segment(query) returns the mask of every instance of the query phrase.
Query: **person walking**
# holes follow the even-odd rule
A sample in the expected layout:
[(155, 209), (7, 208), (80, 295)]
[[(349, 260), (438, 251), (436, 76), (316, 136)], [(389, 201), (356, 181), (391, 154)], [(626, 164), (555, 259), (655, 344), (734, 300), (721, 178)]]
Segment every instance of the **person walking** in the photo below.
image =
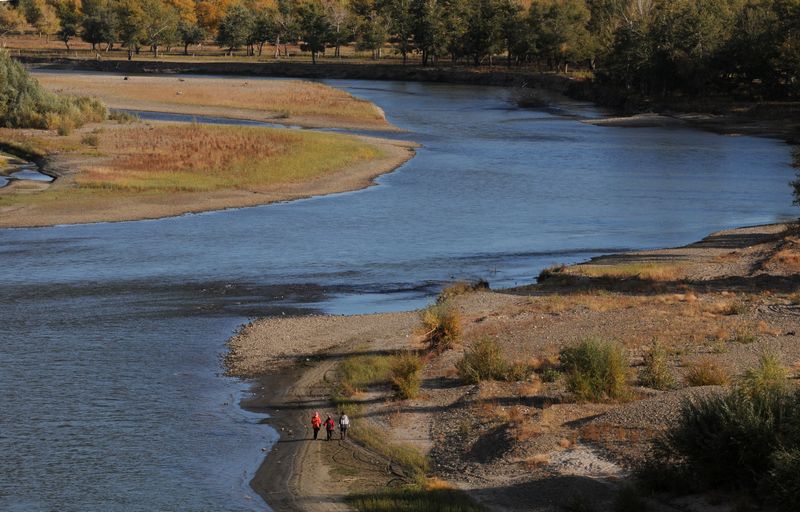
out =
[(339, 420), (339, 424), (341, 433), (341, 440), (345, 440), (347, 436), (347, 431), (350, 424), (349, 418), (346, 413), (342, 413)]
[(326, 430), (327, 434), (327, 439), (329, 442), (332, 438), (335, 427), (335, 423), (329, 414), (327, 418), (324, 423), (325, 423)]
[(311, 422), (313, 430), (313, 439), (317, 441), (319, 431), (321, 427), (322, 422), (319, 414), (316, 410), (311, 419)]

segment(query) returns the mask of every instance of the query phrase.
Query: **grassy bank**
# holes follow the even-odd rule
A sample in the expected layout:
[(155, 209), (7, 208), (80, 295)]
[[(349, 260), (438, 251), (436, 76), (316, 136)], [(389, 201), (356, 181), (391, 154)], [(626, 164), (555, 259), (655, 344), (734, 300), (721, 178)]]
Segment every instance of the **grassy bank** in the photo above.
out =
[(395, 167), (411, 154), (406, 148), (377, 140), (338, 134), (252, 127), (228, 127), (193, 124), (107, 124), (93, 125), (64, 137), (48, 131), (0, 129), (0, 139), (9, 147), (23, 148), (28, 154), (45, 155), (47, 171), (62, 176), (46, 189), (26, 187), (26, 183), (0, 191), (0, 211), (3, 215), (0, 225), (13, 226), (151, 218), (239, 206), (247, 206), (362, 187), (374, 176)]
[(290, 80), (255, 80), (190, 77), (94, 75), (39, 73), (35, 77), (49, 90), (72, 94), (90, 95), (101, 99), (113, 108), (120, 108), (185, 113), (195, 115), (214, 115), (311, 126), (357, 127), (367, 129), (388, 129), (392, 127), (385, 119), (381, 110), (371, 103), (357, 98), (343, 91), (314, 82)]

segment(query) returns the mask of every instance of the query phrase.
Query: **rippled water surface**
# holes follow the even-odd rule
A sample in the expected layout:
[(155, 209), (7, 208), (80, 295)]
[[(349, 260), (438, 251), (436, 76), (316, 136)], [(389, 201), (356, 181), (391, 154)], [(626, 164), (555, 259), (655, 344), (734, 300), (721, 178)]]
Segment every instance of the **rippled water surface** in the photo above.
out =
[(689, 243), (716, 229), (780, 220), (793, 215), (788, 181), (793, 177), (788, 147), (774, 140), (723, 136), (686, 129), (626, 129), (589, 126), (576, 119), (599, 115), (589, 105), (565, 103), (546, 111), (515, 110), (504, 89), (406, 83), (330, 81), (376, 103), (407, 133), (399, 136), (424, 144), (414, 159), (367, 190), (282, 204), (152, 221), (0, 231), (0, 472), (0, 510), (251, 510), (265, 507), (246, 485), (273, 433), (236, 405), (246, 384), (219, 375), (225, 339), (248, 317), (313, 309), (342, 313), (404, 309), (424, 304), (442, 282), (455, 278), (485, 278), (495, 287), (529, 282), (544, 265), (580, 260), (602, 252)]

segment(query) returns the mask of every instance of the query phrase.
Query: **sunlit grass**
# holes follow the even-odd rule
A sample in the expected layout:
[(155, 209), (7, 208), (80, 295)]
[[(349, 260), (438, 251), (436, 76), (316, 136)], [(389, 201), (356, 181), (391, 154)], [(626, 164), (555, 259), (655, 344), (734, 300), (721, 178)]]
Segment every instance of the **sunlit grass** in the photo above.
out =
[(636, 278), (651, 281), (672, 281), (681, 279), (685, 277), (686, 269), (686, 265), (673, 263), (668, 264), (646, 263), (628, 263), (630, 264), (607, 265), (579, 265), (574, 268), (574, 273), (588, 277), (601, 278), (616, 278), (620, 279), (629, 278)]
[(264, 190), (275, 185), (301, 182), (321, 176), (356, 163), (379, 157), (380, 151), (354, 138), (338, 135), (262, 128), (197, 125), (164, 125), (135, 127), (122, 133), (100, 133), (97, 148), (102, 153), (112, 155), (107, 161), (88, 167), (74, 179), (78, 188), (132, 191), (155, 191), (192, 192), (228, 189)]
[(180, 193), (209, 193), (217, 191), (273, 192), (290, 185), (309, 182), (385, 156), (381, 149), (353, 136), (283, 129), (197, 125), (165, 125), (131, 125), (114, 129), (97, 129), (91, 132), (93, 145), (81, 144), (81, 138), (86, 136), (77, 133), (68, 137), (52, 137), (27, 131), (0, 130), (0, 137), (38, 154), (57, 153), (89, 158), (70, 181), (66, 181), (60, 186), (33, 193), (0, 194), (0, 207), (27, 205), (45, 206), (50, 212), (79, 208), (89, 211), (101, 206), (105, 207), (117, 200), (135, 197), (138, 202), (161, 201)]
[(140, 108), (147, 109), (147, 104), (232, 109), (252, 112), (252, 117), (260, 119), (313, 118), (332, 124), (388, 126), (381, 111), (370, 102), (357, 98), (344, 91), (318, 83), (298, 80), (219, 79), (186, 77), (182, 78), (173, 77), (135, 76), (125, 80), (123, 76), (113, 75), (102, 76), (71, 74), (44, 74), (36, 74), (41, 84), (54, 91), (95, 96), (102, 99), (112, 106), (138, 104)]

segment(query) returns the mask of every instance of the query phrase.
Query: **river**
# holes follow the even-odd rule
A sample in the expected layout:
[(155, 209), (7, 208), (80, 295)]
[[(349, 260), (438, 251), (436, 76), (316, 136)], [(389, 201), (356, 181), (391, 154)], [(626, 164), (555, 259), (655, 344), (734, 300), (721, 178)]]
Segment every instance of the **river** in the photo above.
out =
[(262, 510), (266, 507), (247, 485), (275, 433), (237, 405), (249, 384), (220, 375), (225, 340), (240, 324), (257, 315), (316, 311), (340, 314), (408, 309), (423, 306), (446, 280), (485, 278), (495, 288), (531, 282), (542, 267), (611, 251), (685, 244), (721, 228), (778, 221), (795, 216), (788, 181), (793, 177), (789, 148), (775, 139), (724, 136), (682, 128), (608, 128), (580, 123), (579, 119), (601, 115), (592, 105), (565, 101), (545, 110), (517, 110), (505, 89), (416, 83), (329, 81), (381, 106), (391, 121), (408, 132), (397, 136), (422, 143), (416, 157), (366, 190), (274, 205), (137, 222), (0, 230), (0, 320), (0, 509), (13, 511)]

